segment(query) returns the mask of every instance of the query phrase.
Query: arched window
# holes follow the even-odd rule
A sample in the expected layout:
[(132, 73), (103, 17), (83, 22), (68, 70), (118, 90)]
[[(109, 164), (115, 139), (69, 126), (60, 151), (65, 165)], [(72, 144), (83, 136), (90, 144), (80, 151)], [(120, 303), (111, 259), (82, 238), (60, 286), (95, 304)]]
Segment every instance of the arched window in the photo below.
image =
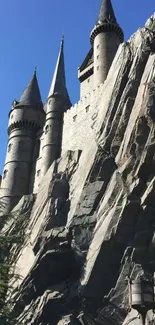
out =
[(8, 152), (12, 151), (11, 150), (12, 145), (11, 142), (8, 146)]
[(41, 170), (38, 170), (37, 172), (37, 176), (41, 176), (40, 175)]
[(49, 130), (49, 126), (48, 124), (45, 128), (45, 134), (47, 134)]
[(20, 167), (15, 167), (14, 171), (17, 172), (20, 170)]
[(85, 108), (86, 112), (88, 112), (89, 111), (90, 105), (89, 105)]
[(8, 171), (9, 170), (4, 170), (3, 175), (3, 179), (5, 179), (7, 175)]
[(17, 165), (14, 169), (13, 177), (13, 181), (12, 190), (14, 193), (21, 188), (22, 188), (22, 182), (20, 170), (20, 167)]
[(18, 152), (21, 153), (24, 151), (25, 142), (23, 141), (19, 141), (18, 148)]

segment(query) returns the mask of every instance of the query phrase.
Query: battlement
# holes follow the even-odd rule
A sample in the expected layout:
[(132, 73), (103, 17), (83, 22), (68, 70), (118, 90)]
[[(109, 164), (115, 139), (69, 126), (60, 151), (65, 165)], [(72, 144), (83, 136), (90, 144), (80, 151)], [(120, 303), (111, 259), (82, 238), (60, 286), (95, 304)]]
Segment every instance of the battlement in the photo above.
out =
[(99, 86), (90, 93), (89, 93), (85, 96), (69, 110), (64, 114), (64, 124), (63, 131), (62, 148), (62, 152), (64, 152), (68, 150), (82, 150), (84, 145), (87, 140), (88, 136), (94, 138), (93, 125), (97, 116), (98, 106), (98, 104), (100, 100), (100, 95), (102, 91), (103, 85), (104, 84), (100, 84)]
[(86, 107), (91, 104), (91, 106), (98, 97), (103, 87), (103, 84), (100, 84), (99, 86), (92, 90), (93, 91), (84, 96), (76, 103), (69, 109), (66, 111), (65, 116), (70, 115), (80, 114), (79, 113), (79, 108)]

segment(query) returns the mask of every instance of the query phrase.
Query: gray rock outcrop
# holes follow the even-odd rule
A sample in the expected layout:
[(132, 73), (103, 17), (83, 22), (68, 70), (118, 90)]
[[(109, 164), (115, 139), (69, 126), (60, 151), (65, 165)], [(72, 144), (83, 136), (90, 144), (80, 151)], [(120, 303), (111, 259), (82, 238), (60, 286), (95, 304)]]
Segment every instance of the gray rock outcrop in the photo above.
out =
[[(27, 227), (28, 236), (20, 252), (15, 268), (20, 277), (13, 286), (16, 291), (14, 310), (18, 314), (16, 324), (27, 325), (54, 325), (123, 324), (139, 325), (140, 321), (138, 313), (132, 310), (128, 312), (129, 304), (127, 277), (135, 279), (144, 274), (149, 277), (154, 275), (155, 269), (155, 145), (155, 13), (147, 22), (144, 28), (140, 28), (129, 41), (120, 45), (102, 90), (102, 96), (98, 104), (98, 114), (93, 122), (94, 140), (90, 142), (82, 152), (68, 152), (52, 165), (42, 181), (30, 215)], [(147, 322), (151, 323), (154, 316), (150, 311), (147, 316)], [(19, 207), (23, 204), (21, 200)]]

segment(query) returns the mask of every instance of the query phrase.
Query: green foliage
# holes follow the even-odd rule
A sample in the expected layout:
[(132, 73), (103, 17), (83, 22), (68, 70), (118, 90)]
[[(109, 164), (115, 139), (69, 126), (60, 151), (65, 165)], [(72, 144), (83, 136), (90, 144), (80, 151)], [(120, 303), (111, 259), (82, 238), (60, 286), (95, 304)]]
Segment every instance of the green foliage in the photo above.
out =
[(0, 230), (1, 228), (0, 235), (0, 324), (5, 325), (13, 325), (17, 324), (16, 316), (13, 310), (14, 302), (10, 297), (8, 300), (8, 294), (11, 289), (10, 284), (11, 279), (19, 279), (19, 277), (15, 274), (14, 270), (14, 266), (17, 260), (20, 251), (25, 241), (25, 234), (28, 221), (28, 213), (21, 214), (17, 212), (15, 215), (11, 214), (7, 216), (0, 215)]

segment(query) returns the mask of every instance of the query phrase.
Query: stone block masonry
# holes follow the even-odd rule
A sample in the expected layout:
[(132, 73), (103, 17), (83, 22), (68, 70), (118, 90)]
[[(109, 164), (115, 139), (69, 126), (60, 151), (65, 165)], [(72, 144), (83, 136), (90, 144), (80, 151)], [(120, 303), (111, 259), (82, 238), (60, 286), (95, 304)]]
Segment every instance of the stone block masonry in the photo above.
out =
[[(95, 139), (93, 128), (93, 126), (96, 120), (98, 111), (98, 105), (100, 101), (103, 87), (103, 84), (100, 85), (90, 93), (85, 96), (77, 103), (72, 107), (64, 114), (64, 120), (62, 142), (62, 155), (69, 150), (83, 150), (87, 141), (90, 139)], [(34, 182), (33, 192), (36, 193), (38, 192), (38, 188), (41, 182), (43, 175), (44, 169), (42, 168), (43, 160), (43, 150), (45, 138), (45, 128), (40, 140), (40, 155), (36, 163), (35, 179)]]
[(97, 116), (98, 110), (98, 106), (102, 92), (103, 84), (102, 84), (95, 89), (91, 92), (91, 93), (84, 97), (76, 104), (69, 110), (64, 114), (63, 138), (62, 143), (62, 153), (68, 150), (83, 150), (87, 140), (90, 139), (94, 139), (93, 125), (94, 125)]

